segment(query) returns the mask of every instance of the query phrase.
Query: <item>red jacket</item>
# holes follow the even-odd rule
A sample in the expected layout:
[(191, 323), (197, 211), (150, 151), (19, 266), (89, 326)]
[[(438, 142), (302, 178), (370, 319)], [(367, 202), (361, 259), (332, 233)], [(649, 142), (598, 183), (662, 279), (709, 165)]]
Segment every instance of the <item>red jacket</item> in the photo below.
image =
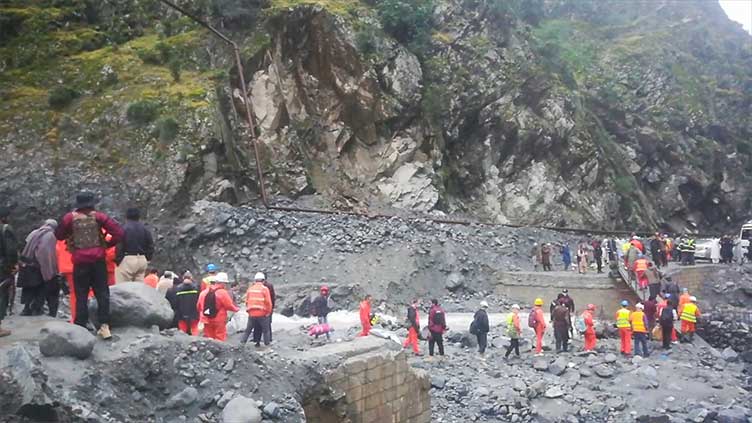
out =
[(61, 274), (67, 274), (65, 273), (73, 274), (73, 266), (72, 257), (70, 252), (67, 248), (67, 241), (58, 240), (56, 246), (56, 252), (58, 263), (58, 269)]
[[(428, 323), (428, 327), (431, 332), (443, 334), (446, 329), (446, 314), (442, 308), (438, 305), (432, 305), (429, 311)], [(437, 324), (434, 320), (437, 312), (444, 313), (444, 324)]]
[[(107, 243), (108, 247), (113, 247), (122, 240), (124, 233), (122, 227), (113, 219), (101, 212), (95, 211), (95, 219), (106, 232), (112, 236), (111, 240)], [(106, 247), (92, 247), (94, 248), (81, 249), (77, 250), (72, 253), (72, 260), (73, 264), (90, 264), (105, 259), (106, 255)], [(55, 231), (55, 235), (58, 240), (67, 240), (72, 235), (73, 221), (73, 212), (69, 212), (63, 218), (61, 223)]]
[(630, 239), (630, 244), (634, 246), (637, 249), (644, 254), (645, 253), (645, 249), (643, 243), (640, 241), (636, 239), (632, 239), (631, 241)]
[(366, 300), (361, 301), (359, 310), (360, 312), (360, 321), (362, 326), (370, 326), (371, 304)]
[[(213, 285), (208, 289), (201, 292), (198, 299), (197, 308), (202, 323), (226, 323), (228, 311), (236, 312), (240, 310), (234, 303), (231, 297), (225, 288), (220, 284)], [(206, 297), (210, 291), (215, 291), (215, 297), (217, 309), (217, 315), (213, 318), (203, 315), (204, 303)]]

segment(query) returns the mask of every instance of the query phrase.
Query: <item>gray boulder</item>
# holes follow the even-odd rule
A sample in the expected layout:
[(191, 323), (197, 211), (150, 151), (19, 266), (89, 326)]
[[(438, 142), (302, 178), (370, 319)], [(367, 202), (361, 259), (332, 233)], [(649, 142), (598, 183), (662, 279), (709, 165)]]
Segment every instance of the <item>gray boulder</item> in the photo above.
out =
[(268, 417), (274, 419), (280, 417), (281, 413), (281, 406), (275, 402), (269, 402), (264, 406), (263, 410), (263, 414)]
[[(166, 298), (153, 288), (143, 283), (137, 282), (123, 283), (115, 285), (110, 288), (110, 326), (115, 327), (121, 327), (130, 326), (147, 328), (155, 325), (164, 330), (172, 324), (174, 312)], [(97, 326), (96, 317), (97, 303), (93, 298), (89, 303), (90, 318)]]
[(457, 273), (452, 273), (448, 275), (446, 280), (445, 287), (450, 291), (455, 291), (463, 287), (464, 283), (463, 279), (461, 275)]
[(198, 397), (198, 390), (192, 387), (187, 387), (182, 391), (176, 394), (169, 399), (165, 405), (166, 408), (183, 408), (188, 407), (197, 401)]
[(87, 359), (91, 354), (95, 345), (96, 339), (88, 330), (80, 326), (61, 321), (54, 321), (45, 324), (43, 328), (40, 330), (41, 338), (39, 345), (40, 352), (45, 356), (51, 357), (56, 356), (66, 356), (81, 359)]
[(559, 376), (563, 374), (566, 370), (567, 366), (567, 360), (563, 357), (559, 357), (552, 363), (548, 367), (548, 371), (553, 374)]
[(721, 353), (721, 357), (726, 361), (731, 362), (735, 362), (737, 361), (739, 356), (737, 352), (732, 349), (731, 347), (726, 347)]
[(741, 407), (733, 407), (722, 410), (720, 410), (717, 417), (717, 421), (720, 423), (748, 423), (747, 415), (752, 414), (749, 409)]
[(222, 412), (222, 423), (260, 423), (262, 420), (262, 414), (254, 400), (243, 396), (236, 396), (226, 404)]
[(613, 369), (607, 366), (603, 365), (599, 365), (594, 368), (595, 373), (600, 377), (605, 378), (609, 378), (613, 377), (614, 373)]
[(532, 365), (534, 369), (540, 371), (544, 371), (548, 370), (549, 366), (548, 362), (545, 358), (537, 357), (533, 359), (533, 361)]
[(0, 354), (0, 369), (8, 373), (13, 383), (3, 383), (2, 389), (9, 403), (0, 398), (0, 403), (3, 415), (15, 414), (33, 421), (58, 421), (57, 401), (46, 394), (50, 390), (45, 388), (46, 375), (43, 368), (39, 366), (31, 354), (21, 343), (13, 346), (3, 354)]

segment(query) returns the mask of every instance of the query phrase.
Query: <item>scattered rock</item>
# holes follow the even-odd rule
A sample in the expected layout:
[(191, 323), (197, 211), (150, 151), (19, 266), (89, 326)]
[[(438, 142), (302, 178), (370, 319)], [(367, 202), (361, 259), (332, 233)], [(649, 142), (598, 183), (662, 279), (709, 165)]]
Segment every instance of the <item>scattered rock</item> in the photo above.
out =
[(450, 291), (455, 291), (463, 287), (464, 283), (463, 279), (461, 275), (457, 273), (452, 273), (448, 275), (446, 280), (445, 287)]
[[(112, 327), (119, 327), (132, 326), (146, 328), (156, 325), (161, 329), (165, 329), (172, 325), (173, 317), (173, 311), (168, 301), (156, 290), (141, 282), (133, 282), (131, 283), (120, 283), (110, 287), (110, 323)], [(96, 300), (92, 299), (89, 303), (89, 313), (92, 320), (96, 324), (97, 307)]]
[(80, 326), (65, 322), (59, 321), (46, 323), (40, 331), (41, 337), (39, 344), (39, 348), (41, 353), (46, 356), (67, 356), (82, 359), (88, 358), (91, 354), (95, 345), (96, 339), (88, 330)]
[(446, 380), (444, 377), (440, 376), (432, 376), (431, 379), (431, 386), (437, 389), (444, 389), (444, 388), (446, 384)]
[(721, 353), (721, 357), (726, 361), (731, 362), (735, 362), (738, 360), (739, 356), (737, 352), (730, 347), (726, 347)]
[(249, 398), (242, 396), (236, 396), (226, 404), (222, 411), (222, 423), (260, 423), (262, 420), (262, 415), (257, 406), (256, 402)]
[(748, 423), (747, 415), (751, 414), (750, 410), (742, 407), (733, 407), (718, 411), (717, 419), (718, 423)]
[(187, 407), (193, 404), (197, 401), (198, 397), (198, 391), (192, 387), (188, 387), (171, 397), (165, 404), (165, 408), (182, 408)]
[(552, 363), (548, 367), (548, 371), (553, 374), (559, 376), (565, 372), (567, 368), (567, 360), (563, 357), (559, 357)]
[(594, 368), (595, 373), (600, 377), (605, 378), (609, 378), (613, 377), (614, 373), (614, 370), (610, 367), (603, 365), (599, 365)]
[(280, 405), (275, 402), (269, 402), (264, 406), (263, 410), (263, 414), (268, 417), (272, 419), (275, 419), (280, 417), (282, 409), (281, 409)]
[(533, 359), (533, 368), (539, 371), (544, 371), (548, 370), (549, 366), (548, 362), (545, 358), (539, 357), (537, 357)]
[(546, 391), (544, 395), (546, 398), (558, 398), (564, 395), (564, 391), (559, 387), (558, 386), (554, 386), (546, 390)]

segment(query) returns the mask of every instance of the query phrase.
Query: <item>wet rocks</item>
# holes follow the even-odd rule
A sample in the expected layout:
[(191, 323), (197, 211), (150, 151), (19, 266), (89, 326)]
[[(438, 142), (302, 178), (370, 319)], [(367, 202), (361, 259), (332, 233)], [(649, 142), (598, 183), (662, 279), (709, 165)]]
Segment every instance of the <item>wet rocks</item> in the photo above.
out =
[(254, 400), (243, 396), (238, 395), (228, 402), (224, 407), (221, 415), (223, 423), (260, 423), (262, 420), (262, 414)]
[(96, 339), (89, 331), (80, 326), (65, 322), (60, 322), (56, 321), (47, 323), (40, 331), (41, 338), (39, 344), (40, 352), (44, 355), (49, 357), (56, 356), (67, 356), (82, 359), (88, 358), (91, 354), (95, 345)]
[[(173, 311), (168, 301), (156, 290), (141, 282), (121, 283), (110, 287), (110, 323), (112, 327), (132, 326), (146, 328), (156, 325), (161, 329), (165, 329), (171, 325), (173, 320)], [(92, 320), (96, 322), (96, 300), (90, 300), (89, 305), (89, 313)]]

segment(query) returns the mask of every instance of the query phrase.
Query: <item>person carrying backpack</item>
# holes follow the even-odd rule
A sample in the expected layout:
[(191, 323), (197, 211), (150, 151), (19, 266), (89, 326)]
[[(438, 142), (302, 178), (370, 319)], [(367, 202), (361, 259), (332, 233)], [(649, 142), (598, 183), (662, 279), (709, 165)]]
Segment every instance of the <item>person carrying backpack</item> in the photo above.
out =
[(432, 299), (432, 305), (429, 311), (428, 324), (428, 329), (430, 334), (429, 339), (429, 356), (434, 356), (434, 345), (438, 346), (439, 356), (444, 356), (443, 334), (447, 331), (445, 313), (443, 309), (439, 304), (437, 299)]
[[(89, 320), (87, 300), (89, 289), (93, 290), (97, 301), (97, 320), (100, 325), (98, 333), (104, 340), (112, 337), (109, 326), (110, 318), (110, 295), (106, 261), (106, 250), (118, 244), (123, 236), (123, 229), (116, 221), (104, 213), (95, 210), (96, 201), (93, 193), (79, 193), (76, 197), (74, 210), (63, 217), (60, 224), (55, 231), (55, 235), (58, 240), (67, 240), (67, 244), (72, 253), (74, 288), (76, 299), (76, 317), (74, 323), (85, 328)], [(102, 229), (111, 236), (106, 242)]]
[(530, 313), (528, 317), (528, 326), (534, 329), (536, 336), (536, 348), (535, 346), (536, 356), (542, 356), (542, 341), (546, 326), (544, 313), (542, 309), (543, 301), (541, 298), (536, 298), (534, 302), (534, 309)]
[(474, 315), (473, 325), (475, 329), (475, 333), (478, 343), (478, 351), (480, 354), (482, 359), (484, 359), (485, 351), (487, 347), (487, 335), (490, 330), (489, 320), (486, 310), (490, 307), (486, 301), (480, 301), (480, 308)]
[(507, 321), (507, 334), (510, 338), (510, 344), (507, 349), (504, 358), (508, 358), (512, 350), (514, 349), (516, 356), (520, 358), (519, 345), (519, 339), (522, 332), (519, 317), (520, 306), (515, 303), (512, 307), (512, 312)]
[(664, 302), (659, 308), (659, 325), (661, 326), (662, 344), (663, 349), (667, 350), (671, 349), (672, 338), (674, 331), (674, 321), (678, 320), (678, 316), (676, 311), (670, 303)]
[(201, 292), (197, 304), (197, 310), (201, 315), (200, 322), (204, 324), (204, 336), (213, 339), (220, 341), (225, 341), (227, 337), (227, 325), (228, 312), (236, 312), (240, 310), (235, 304), (225, 285), (230, 282), (227, 273), (223, 272), (219, 272), (213, 279), (212, 285), (207, 289)]
[(0, 207), (0, 337), (10, 336), (11, 331), (2, 329), (2, 321), (6, 315), (9, 305), (11, 310), (15, 296), (15, 285), (13, 275), (16, 272), (18, 263), (18, 253), (16, 237), (9, 223), (10, 210), (5, 207)]

